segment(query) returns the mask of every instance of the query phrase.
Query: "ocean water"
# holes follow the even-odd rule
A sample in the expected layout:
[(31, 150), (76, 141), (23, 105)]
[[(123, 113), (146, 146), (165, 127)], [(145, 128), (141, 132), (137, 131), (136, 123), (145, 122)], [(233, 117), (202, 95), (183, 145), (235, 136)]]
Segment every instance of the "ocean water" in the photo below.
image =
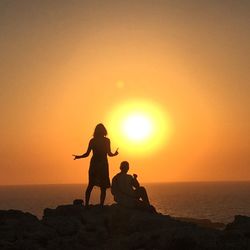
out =
[[(235, 215), (240, 214), (250, 216), (250, 182), (198, 182), (194, 183), (170, 183), (144, 184), (147, 190), (151, 202), (159, 212), (173, 216), (187, 217), (209, 219), (215, 221), (227, 223), (232, 221)], [(41, 218), (43, 213), (43, 209), (47, 207), (54, 208), (60, 204), (70, 204), (74, 199), (83, 197), (86, 185), (73, 184), (71, 185), (38, 185), (16, 186), (0, 186), (0, 209), (18, 209), (32, 213)], [(97, 204), (99, 200), (100, 189), (94, 188), (90, 204)], [(106, 204), (113, 204), (113, 199), (109, 188), (107, 191)]]

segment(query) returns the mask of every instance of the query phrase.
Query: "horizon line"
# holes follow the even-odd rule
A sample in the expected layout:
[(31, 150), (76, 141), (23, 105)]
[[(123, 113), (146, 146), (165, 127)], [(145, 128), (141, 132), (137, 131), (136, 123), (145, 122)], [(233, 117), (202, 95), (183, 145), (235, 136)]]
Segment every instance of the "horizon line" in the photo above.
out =
[[(140, 182), (143, 184), (166, 184), (183, 183), (237, 183), (250, 182), (250, 180), (209, 180), (207, 181), (200, 180), (196, 181), (168, 181), (150, 182)], [(88, 185), (87, 181), (86, 183), (39, 183), (15, 184), (0, 184), (0, 187), (13, 186), (40, 186), (59, 185)]]

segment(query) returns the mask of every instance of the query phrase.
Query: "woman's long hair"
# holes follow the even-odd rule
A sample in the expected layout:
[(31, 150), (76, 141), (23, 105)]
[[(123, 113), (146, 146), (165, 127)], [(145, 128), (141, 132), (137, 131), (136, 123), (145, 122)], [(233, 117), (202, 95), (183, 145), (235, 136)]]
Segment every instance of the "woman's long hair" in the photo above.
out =
[(102, 123), (99, 123), (95, 128), (93, 136), (95, 137), (93, 138), (102, 137), (106, 137), (107, 135), (107, 131), (105, 127)]

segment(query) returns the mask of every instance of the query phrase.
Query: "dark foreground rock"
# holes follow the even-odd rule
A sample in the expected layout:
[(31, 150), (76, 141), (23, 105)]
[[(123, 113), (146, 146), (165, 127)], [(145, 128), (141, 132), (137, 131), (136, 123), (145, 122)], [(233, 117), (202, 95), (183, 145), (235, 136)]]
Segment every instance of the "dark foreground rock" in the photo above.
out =
[(67, 205), (59, 206), (55, 209), (45, 208), (42, 220), (39, 220), (32, 214), (14, 210), (0, 211), (0, 250), (34, 250), (38, 249), (61, 250), (104, 249), (108, 250), (143, 249), (167, 249), (171, 250), (206, 249), (224, 249), (228, 250), (239, 249), (239, 250), (250, 249), (250, 218), (245, 216), (236, 216), (234, 222), (230, 223), (223, 230), (215, 229), (222, 226), (221, 224), (215, 224), (208, 221), (183, 218), (175, 218), (165, 215), (132, 209), (121, 208), (115, 204), (103, 207), (93, 206), (85, 208), (78, 202), (73, 205)]

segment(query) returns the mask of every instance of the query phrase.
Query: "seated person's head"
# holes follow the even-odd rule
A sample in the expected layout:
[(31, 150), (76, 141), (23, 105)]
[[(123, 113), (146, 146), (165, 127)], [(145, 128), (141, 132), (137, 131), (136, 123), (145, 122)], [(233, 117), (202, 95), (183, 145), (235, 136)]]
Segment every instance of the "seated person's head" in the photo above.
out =
[(120, 165), (120, 169), (122, 173), (127, 173), (129, 169), (129, 163), (126, 161), (122, 161)]

